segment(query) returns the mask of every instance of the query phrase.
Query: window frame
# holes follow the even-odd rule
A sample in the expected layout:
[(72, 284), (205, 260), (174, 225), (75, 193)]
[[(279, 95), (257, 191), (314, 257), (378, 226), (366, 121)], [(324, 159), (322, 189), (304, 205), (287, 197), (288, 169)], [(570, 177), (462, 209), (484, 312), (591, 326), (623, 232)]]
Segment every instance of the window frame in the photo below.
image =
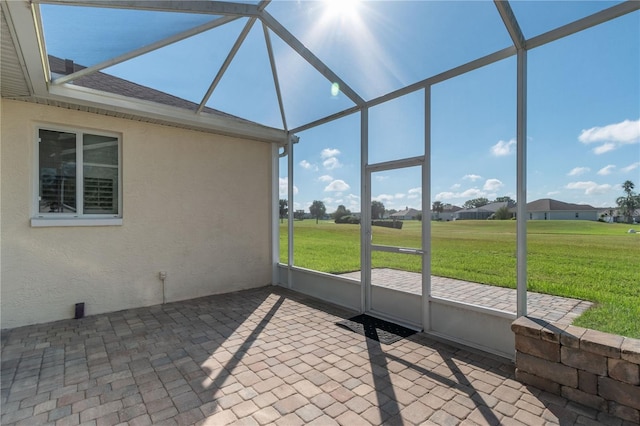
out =
[[(80, 127), (43, 123), (39, 123), (34, 126), (33, 147), (32, 180), (31, 227), (85, 226), (113, 226), (122, 225), (123, 198), (122, 161), (122, 133), (98, 130)], [(51, 213), (39, 211), (40, 201), (40, 130), (45, 130), (75, 134), (76, 138), (76, 196), (78, 212), (69, 213)], [(83, 213), (84, 203), (84, 173), (83, 142), (85, 134), (108, 137), (117, 139), (118, 155), (118, 195), (117, 200), (118, 206), (117, 213)]]

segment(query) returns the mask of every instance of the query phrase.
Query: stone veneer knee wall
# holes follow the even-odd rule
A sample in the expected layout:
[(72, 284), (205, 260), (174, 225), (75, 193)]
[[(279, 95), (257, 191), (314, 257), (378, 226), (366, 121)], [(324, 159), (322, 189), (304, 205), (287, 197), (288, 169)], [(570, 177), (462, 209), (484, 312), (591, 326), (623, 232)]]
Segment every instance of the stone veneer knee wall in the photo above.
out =
[(640, 340), (573, 326), (559, 326), (536, 318), (522, 317), (514, 321), (511, 328), (515, 334), (516, 354), (516, 378), (521, 382), (552, 393), (560, 395), (568, 399), (631, 422), (640, 423)]

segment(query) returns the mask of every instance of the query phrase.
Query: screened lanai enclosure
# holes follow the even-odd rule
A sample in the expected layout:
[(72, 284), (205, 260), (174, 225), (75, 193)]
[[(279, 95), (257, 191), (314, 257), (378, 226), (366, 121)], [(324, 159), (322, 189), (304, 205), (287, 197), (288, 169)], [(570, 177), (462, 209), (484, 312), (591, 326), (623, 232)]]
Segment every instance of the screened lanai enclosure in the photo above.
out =
[[(134, 257), (149, 268), (130, 302), (142, 306), (157, 302), (147, 284), (161, 271), (163, 301), (234, 290), (243, 272), (263, 261), (271, 275), (266, 281), (433, 335), (510, 358), (514, 357), (514, 338), (509, 326), (520, 315), (556, 315), (555, 301), (527, 291), (532, 264), (528, 243), (529, 201), (552, 198), (598, 210), (613, 207), (622, 180), (638, 180), (638, 132), (640, 112), (640, 3), (636, 1), (374, 1), (343, 0), (305, 1), (34, 0), (2, 2), (3, 23), (2, 94), (4, 99), (98, 114), (103, 117), (170, 126), (175, 145), (161, 143), (143, 150), (128, 144), (134, 138), (153, 140), (161, 135), (132, 128), (121, 134), (95, 120), (85, 125), (75, 118), (77, 133), (45, 113), (34, 113), (29, 125), (38, 139), (28, 156), (37, 170), (22, 174), (30, 228), (44, 228), (37, 237), (3, 238), (4, 253), (32, 238), (56, 238), (58, 248), (67, 244), (104, 254), (120, 250), (122, 243), (90, 248), (78, 243), (80, 226), (100, 226), (100, 239), (119, 227), (142, 226), (134, 239), (152, 238), (152, 248), (172, 247), (185, 257), (184, 281), (197, 280), (196, 290), (184, 293), (169, 286), (176, 273), (136, 252)], [(507, 204), (510, 221), (504, 227), (485, 220), (480, 236), (448, 212), (478, 198)], [(207, 156), (183, 160), (192, 130), (244, 141)], [(111, 274), (128, 261), (119, 258), (112, 264), (97, 266), (88, 261), (60, 271), (60, 281), (90, 280), (101, 274)], [(165, 208), (179, 223), (193, 221), (236, 232), (229, 236), (189, 229), (162, 240), (161, 217)], [(11, 299), (11, 282), (21, 265), (17, 255), (3, 260), (3, 312)], [(156, 191), (130, 189), (143, 182), (158, 187), (157, 211), (134, 199)], [(17, 309), (35, 306), (23, 301), (43, 291), (24, 287), (16, 278)], [(263, 141), (255, 162), (241, 160), (245, 141)], [(208, 288), (206, 282), (227, 263), (229, 285)], [(223, 209), (226, 198), (235, 200), (222, 225), (210, 206)], [(329, 215), (340, 209), (350, 214), (353, 223), (335, 224)], [(578, 300), (562, 299), (559, 303), (571, 311), (585, 306)], [(253, 176), (261, 155), (269, 158), (263, 174)], [(221, 170), (215, 178), (199, 179), (203, 169)], [(402, 222), (402, 229), (372, 225), (376, 222)], [(214, 191), (222, 194), (209, 205), (201, 201)], [(566, 251), (558, 257), (558, 262), (571, 263), (571, 251)], [(72, 227), (74, 235), (61, 237), (59, 226)], [(252, 247), (251, 232), (267, 235)], [(238, 160), (225, 161), (226, 152), (238, 154)], [(124, 239), (124, 247), (136, 251), (134, 242)], [(149, 215), (130, 220), (136, 209)], [(552, 282), (554, 271), (541, 271)], [(194, 249), (189, 238), (202, 239)], [(214, 264), (201, 272), (197, 264)], [(309, 210), (318, 201), (321, 213)], [(236, 236), (249, 240), (240, 247)], [(116, 310), (116, 302), (101, 309)]]

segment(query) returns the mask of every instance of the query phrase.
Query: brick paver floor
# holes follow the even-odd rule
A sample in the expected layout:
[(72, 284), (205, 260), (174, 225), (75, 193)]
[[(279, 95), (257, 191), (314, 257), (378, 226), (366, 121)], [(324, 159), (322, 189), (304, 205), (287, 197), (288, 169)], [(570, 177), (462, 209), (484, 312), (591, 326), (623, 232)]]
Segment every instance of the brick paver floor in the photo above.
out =
[(13, 329), (2, 331), (1, 421), (2, 425), (190, 425), (268, 425), (357, 425), (380, 424), (401, 425), (424, 424), (536, 425), (555, 424), (623, 424), (591, 409), (515, 382), (513, 364), (434, 341), (420, 333), (387, 346), (334, 325), (354, 313), (278, 287), (267, 287), (198, 299)]
[[(481, 284), (443, 277), (432, 276), (432, 295), (456, 301), (473, 304), (509, 312), (516, 314), (516, 290)], [(592, 306), (592, 302), (537, 293), (527, 292), (527, 314), (534, 317), (558, 324), (571, 324), (575, 319)], [(372, 269), (372, 284), (415, 294), (422, 294), (421, 274), (417, 273), (385, 268)], [(360, 271), (355, 271), (340, 276), (360, 279)]]

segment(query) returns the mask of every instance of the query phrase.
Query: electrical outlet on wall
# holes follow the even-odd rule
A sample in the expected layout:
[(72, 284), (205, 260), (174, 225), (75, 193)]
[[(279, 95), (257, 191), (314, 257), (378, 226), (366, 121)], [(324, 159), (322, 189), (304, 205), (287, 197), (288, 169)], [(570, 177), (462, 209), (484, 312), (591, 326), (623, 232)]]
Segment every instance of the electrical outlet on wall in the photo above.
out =
[(159, 275), (159, 279), (164, 281), (167, 277), (167, 272), (165, 271), (160, 271), (158, 275)]

